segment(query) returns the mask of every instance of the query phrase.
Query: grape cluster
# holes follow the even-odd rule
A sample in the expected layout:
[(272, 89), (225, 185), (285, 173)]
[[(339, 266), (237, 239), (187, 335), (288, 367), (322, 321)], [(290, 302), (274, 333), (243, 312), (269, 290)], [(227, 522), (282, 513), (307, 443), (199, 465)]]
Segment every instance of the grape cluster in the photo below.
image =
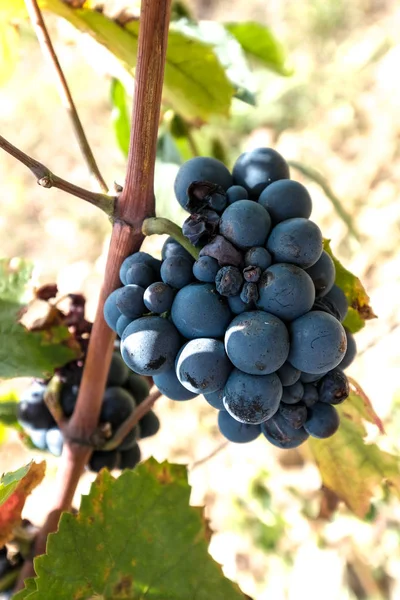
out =
[(329, 254), (323, 250), (323, 237), (317, 225), (309, 219), (312, 208), (311, 196), (303, 185), (289, 179), (289, 168), (282, 156), (272, 149), (261, 148), (240, 155), (231, 172), (215, 158), (195, 157), (181, 166), (175, 181), (175, 195), (181, 206), (190, 213), (182, 228), (183, 235), (199, 250), (197, 261), (177, 242), (169, 237), (162, 248), (162, 262), (143, 252), (134, 253), (123, 262), (120, 272), (122, 286), (110, 295), (105, 304), (105, 319), (121, 338), (121, 353), (126, 364), (134, 373), (151, 376), (160, 391), (173, 400), (188, 400), (200, 394), (219, 411), (218, 423), (221, 433), (232, 442), (249, 442), (262, 433), (272, 444), (281, 448), (296, 448), (309, 437), (326, 438), (334, 434), (340, 423), (335, 406), (345, 400), (349, 393), (349, 384), (343, 371), (354, 359), (356, 348), (353, 336), (341, 325), (349, 307), (344, 293), (335, 283), (335, 265)]
[[(144, 378), (130, 372), (121, 358), (119, 351), (113, 353), (102, 404), (99, 425), (109, 423), (112, 435), (148, 395), (150, 387)], [(18, 420), (35, 447), (41, 450), (48, 451), (57, 457), (62, 453), (63, 437), (44, 401), (48, 381), (35, 380), (21, 395), (18, 405)], [(138, 440), (154, 435), (158, 431), (160, 424), (155, 412), (149, 411), (130, 432), (115, 450), (104, 451), (96, 449), (92, 454), (89, 464), (91, 470), (97, 472), (102, 468), (133, 468), (139, 463), (141, 456)], [(74, 410), (84, 366), (80, 363), (74, 362), (68, 364), (62, 371), (63, 383), (60, 394), (60, 404), (66, 418), (70, 418)]]

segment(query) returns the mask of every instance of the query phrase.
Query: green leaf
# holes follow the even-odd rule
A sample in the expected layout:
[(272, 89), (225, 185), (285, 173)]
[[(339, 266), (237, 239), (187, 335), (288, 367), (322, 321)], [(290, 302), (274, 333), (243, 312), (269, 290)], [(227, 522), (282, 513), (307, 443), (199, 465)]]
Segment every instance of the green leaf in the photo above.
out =
[(19, 58), (19, 36), (16, 27), (0, 19), (0, 85), (2, 85), (8, 81), (13, 74)]
[(352, 218), (343, 207), (343, 203), (336, 195), (330, 186), (326, 178), (318, 171), (312, 167), (296, 161), (288, 161), (289, 165), (297, 170), (311, 180), (318, 184), (322, 189), (324, 193), (331, 202), (338, 215), (343, 221), (347, 227), (350, 235), (359, 241), (359, 236)]
[(12, 259), (0, 259), (0, 297), (3, 301), (14, 302), (20, 302), (24, 295), (26, 290), (26, 287), (30, 280), (32, 275), (33, 267), (32, 263), (23, 259), (16, 258)]
[(78, 349), (74, 344), (70, 346), (71, 337), (67, 327), (56, 327), (46, 331), (32, 332), (16, 321), (20, 306), (14, 303), (4, 302), (0, 299), (0, 337), (2, 341), (0, 348), (0, 378), (6, 379), (17, 377), (48, 377), (53, 373), (54, 369), (75, 359), (79, 354)]
[(364, 321), (376, 318), (372, 308), (369, 304), (370, 300), (360, 280), (343, 266), (337, 258), (335, 258), (330, 247), (330, 240), (324, 240), (324, 249), (332, 258), (334, 262), (336, 271), (336, 277), (335, 282), (345, 293), (349, 306), (349, 313), (343, 324), (354, 334), (364, 326)]
[(117, 79), (113, 79), (111, 85), (112, 118), (112, 121), (118, 145), (123, 154), (127, 157), (129, 148), (130, 132), (130, 123), (127, 105), (126, 91), (122, 83)]
[(16, 593), (16, 594), (12, 596), (12, 600), (24, 600), (29, 597), (31, 593), (37, 591), (35, 579), (31, 577), (24, 580), (24, 582), (25, 588)]
[(330, 438), (323, 440), (310, 439), (309, 444), (320, 472), (323, 484), (337, 495), (358, 517), (362, 518), (369, 512), (371, 499), (379, 488), (384, 484), (390, 486), (393, 492), (400, 496), (400, 465), (399, 458), (383, 451), (374, 443), (368, 444), (363, 439), (366, 435), (363, 419), (372, 420), (373, 416), (364, 401), (360, 403), (357, 392), (353, 391), (350, 396), (342, 405), (337, 407), (340, 414), (341, 422), (338, 432)]
[(59, 524), (58, 532), (49, 536), (46, 555), (36, 558), (35, 565), (37, 591), (28, 596), (30, 600), (52, 600), (62, 598), (117, 600), (121, 599), (150, 600), (244, 600), (244, 596), (236, 585), (224, 577), (221, 570), (208, 553), (207, 528), (202, 509), (189, 506), (190, 493), (185, 466), (159, 463), (151, 459), (133, 471), (126, 471), (116, 480), (106, 470), (102, 471), (92, 486), (89, 496), (83, 497), (81, 509), (77, 515), (63, 514)]
[[(165, 70), (164, 97), (171, 107), (187, 119), (199, 118), (206, 121), (213, 115), (228, 116), (233, 95), (235, 91), (229, 80), (212, 47), (190, 36), (171, 30), (169, 35)], [(68, 21), (78, 29), (90, 35), (119, 59), (126, 70), (133, 76), (136, 63), (139, 21), (130, 21), (123, 25), (114, 21), (102, 13), (89, 8), (74, 9), (60, 0), (41, 0), (40, 5)], [(15, 0), (15, 14), (19, 15), (23, 9), (22, 0)]]
[(7, 426), (12, 427), (17, 426), (18, 423), (17, 418), (17, 403), (12, 401), (10, 402), (0, 402), (0, 422)]
[(22, 512), (26, 499), (31, 492), (43, 479), (45, 472), (45, 462), (37, 463), (32, 462), (14, 472), (4, 474), (0, 480), (0, 548), (13, 537), (13, 529), (20, 521)]
[(229, 23), (225, 25), (226, 29), (236, 38), (246, 53), (262, 62), (271, 70), (281, 75), (288, 76), (292, 75), (293, 70), (287, 66), (287, 59), (286, 54), (282, 45), (273, 34), (269, 28), (257, 22), (251, 21), (239, 23)]
[(19, 484), (19, 483), (28, 473), (32, 463), (27, 464), (16, 471), (4, 474), (2, 476), (0, 480), (0, 507), (8, 499), (15, 490)]
[(51, 375), (56, 368), (76, 358), (79, 354), (79, 349), (66, 327), (55, 327), (45, 331), (30, 331), (18, 322), (20, 313), (24, 307), (23, 300), (32, 271), (32, 265), (26, 261), (18, 259), (1, 259), (0, 264), (0, 378), (5, 379), (24, 376), (41, 377)]

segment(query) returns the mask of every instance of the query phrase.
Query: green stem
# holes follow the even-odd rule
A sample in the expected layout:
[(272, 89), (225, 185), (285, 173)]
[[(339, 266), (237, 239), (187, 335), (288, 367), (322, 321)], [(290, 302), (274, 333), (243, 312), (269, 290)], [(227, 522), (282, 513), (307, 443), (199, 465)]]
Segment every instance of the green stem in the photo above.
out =
[(147, 236), (156, 234), (161, 235), (166, 234), (172, 237), (192, 255), (196, 261), (199, 257), (199, 250), (193, 246), (183, 234), (181, 228), (170, 220), (163, 218), (154, 217), (146, 219), (143, 223), (142, 228), (143, 234)]
[(59, 399), (62, 386), (62, 382), (59, 376), (55, 375), (50, 381), (47, 386), (46, 391), (44, 398), (44, 402), (46, 403), (47, 407), (55, 420), (60, 429), (62, 429), (65, 422), (65, 417), (63, 413)]

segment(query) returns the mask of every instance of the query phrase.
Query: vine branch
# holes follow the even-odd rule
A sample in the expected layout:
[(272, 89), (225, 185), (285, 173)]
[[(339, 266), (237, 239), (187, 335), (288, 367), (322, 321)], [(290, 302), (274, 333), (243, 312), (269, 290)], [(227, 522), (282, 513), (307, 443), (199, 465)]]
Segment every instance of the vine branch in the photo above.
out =
[[(104, 303), (109, 294), (119, 286), (119, 270), (124, 258), (138, 250), (144, 238), (141, 228), (144, 219), (154, 215), (155, 209), (154, 186), (154, 171), (158, 128), (170, 16), (171, 0), (142, 0), (140, 19), (135, 93), (126, 180), (125, 186), (118, 200), (118, 219), (114, 222), (104, 279), (94, 324), (91, 332), (89, 346), (75, 410), (66, 429), (66, 439), (58, 470), (53, 508), (38, 535), (34, 550), (34, 555), (44, 553), (48, 533), (56, 530), (61, 513), (69, 510), (81, 475), (91, 453), (90, 448), (75, 443), (67, 439), (90, 439), (97, 428), (105, 385), (114, 345), (115, 335), (104, 322), (103, 311)], [(23, 585), (23, 579), (34, 573), (32, 562), (26, 561), (18, 585), (20, 589)]]
[(31, 21), (32, 26), (35, 32), (43, 54), (47, 58), (55, 73), (61, 99), (63, 104), (67, 111), (72, 122), (79, 146), (90, 172), (94, 177), (102, 190), (108, 193), (108, 187), (101, 174), (89, 144), (81, 122), (66, 79), (53, 46), (48, 32), (40, 9), (36, 0), (25, 0), (26, 7)]
[(0, 147), (27, 167), (28, 167), (36, 178), (39, 185), (46, 188), (54, 187), (59, 189), (84, 200), (99, 208), (109, 216), (112, 217), (115, 209), (115, 197), (104, 194), (92, 192), (86, 189), (80, 187), (59, 177), (53, 173), (44, 165), (28, 155), (8, 141), (2, 136), (0, 136)]

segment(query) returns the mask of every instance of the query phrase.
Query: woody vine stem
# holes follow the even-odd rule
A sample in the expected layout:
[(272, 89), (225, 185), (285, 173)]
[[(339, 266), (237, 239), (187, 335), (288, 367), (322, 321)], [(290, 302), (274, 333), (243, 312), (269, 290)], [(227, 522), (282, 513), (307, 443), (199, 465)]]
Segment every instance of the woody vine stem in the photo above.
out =
[[(56, 530), (61, 513), (69, 510), (81, 475), (91, 453), (90, 448), (70, 440), (90, 439), (97, 427), (107, 375), (111, 360), (115, 336), (104, 321), (103, 314), (104, 301), (112, 291), (119, 286), (119, 269), (126, 256), (138, 251), (143, 240), (142, 224), (145, 219), (155, 215), (154, 180), (154, 171), (157, 137), (166, 54), (171, 0), (142, 0), (140, 19), (135, 91), (132, 118), (131, 134), (125, 185), (118, 200), (102, 290), (92, 331), (76, 408), (66, 428), (66, 440), (59, 466), (53, 506), (37, 538), (34, 549), (35, 556), (44, 552), (48, 533)], [(24, 578), (33, 574), (33, 564), (27, 560), (18, 585), (22, 587)]]

